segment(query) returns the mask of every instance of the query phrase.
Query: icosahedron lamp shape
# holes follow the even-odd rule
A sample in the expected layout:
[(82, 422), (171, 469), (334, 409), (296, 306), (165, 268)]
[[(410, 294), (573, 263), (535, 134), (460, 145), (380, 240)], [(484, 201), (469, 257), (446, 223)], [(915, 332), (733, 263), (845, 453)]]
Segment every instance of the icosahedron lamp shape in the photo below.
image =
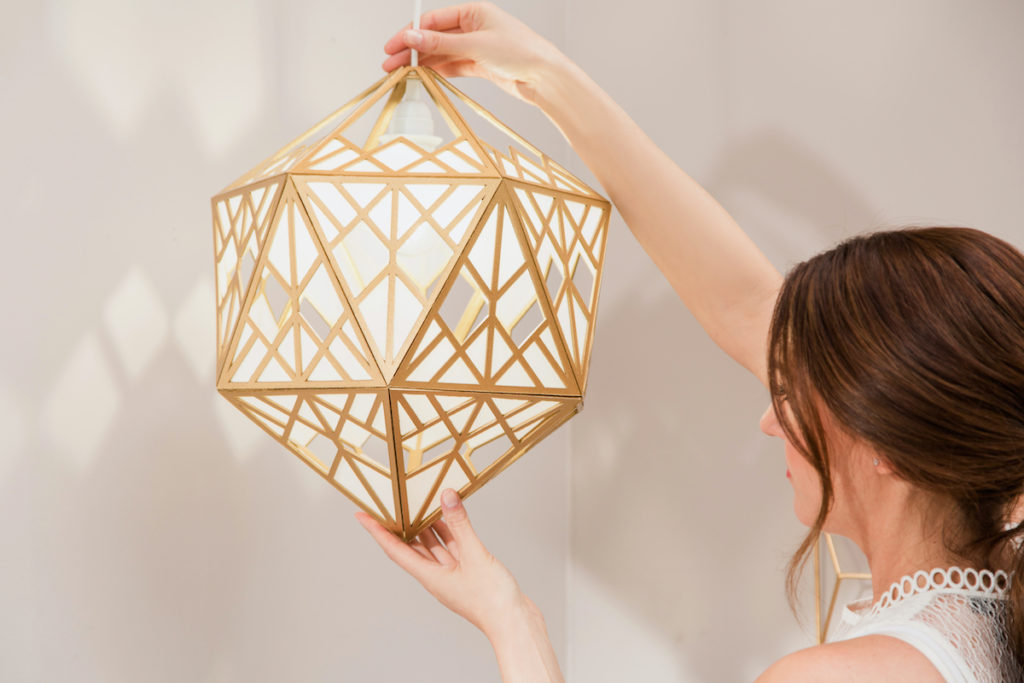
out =
[[(610, 209), (609, 202), (525, 141), (427, 67), (406, 67), (396, 70), (212, 199), (217, 290), (217, 389), (227, 400), (383, 524), (407, 540), (439, 517), (439, 491), (451, 486), (467, 497), (582, 408)], [(409, 88), (418, 89), (441, 131), (432, 135), (393, 133), (396, 110)]]

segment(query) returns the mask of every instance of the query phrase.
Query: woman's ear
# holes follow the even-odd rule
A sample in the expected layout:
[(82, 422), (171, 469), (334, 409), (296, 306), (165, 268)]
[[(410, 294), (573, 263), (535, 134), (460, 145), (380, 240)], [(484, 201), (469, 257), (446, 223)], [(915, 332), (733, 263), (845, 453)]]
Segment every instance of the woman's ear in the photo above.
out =
[(871, 459), (871, 463), (877, 473), (888, 475), (893, 473), (893, 470), (888, 460), (877, 453), (872, 451), (868, 453), (868, 454)]

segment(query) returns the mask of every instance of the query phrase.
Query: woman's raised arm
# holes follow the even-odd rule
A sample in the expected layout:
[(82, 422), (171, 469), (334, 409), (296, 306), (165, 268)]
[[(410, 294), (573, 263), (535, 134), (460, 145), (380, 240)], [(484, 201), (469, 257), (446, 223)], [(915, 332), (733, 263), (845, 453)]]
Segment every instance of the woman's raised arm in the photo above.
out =
[(539, 107), (561, 131), (604, 188), (638, 241), (712, 339), (728, 354), (766, 383), (766, 340), (772, 311), (782, 276), (719, 203), (652, 142), (629, 116), (581, 69), (531, 29), (490, 3), (473, 3), (436, 10), (423, 16), (420, 32), (401, 30), (384, 47), (390, 56), (382, 65), (388, 70), (409, 62), (411, 46), (421, 52), (421, 62), (447, 77), (474, 76), (490, 79), (508, 92)]

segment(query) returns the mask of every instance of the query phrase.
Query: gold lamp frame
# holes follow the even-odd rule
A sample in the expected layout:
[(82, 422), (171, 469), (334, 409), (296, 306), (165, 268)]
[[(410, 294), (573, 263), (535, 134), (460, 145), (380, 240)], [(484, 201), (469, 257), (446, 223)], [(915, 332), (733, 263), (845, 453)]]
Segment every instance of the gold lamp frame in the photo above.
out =
[[(839, 592), (843, 581), (871, 581), (871, 573), (843, 571), (832, 535), (823, 531), (814, 546), (813, 555), (815, 590), (815, 616), (817, 643), (821, 644), (826, 642), (831, 624)], [(825, 586), (822, 577), (821, 545), (826, 547), (830, 565), (833, 571), (834, 581), (828, 602), (827, 611), (822, 616), (822, 608), (825, 601)]]
[[(407, 541), (439, 517), (439, 491), (450, 486), (467, 498), (581, 409), (587, 379), (610, 210), (610, 202), (534, 147), (427, 66), (395, 70), (212, 198), (217, 296), (217, 389), (227, 400), (359, 506)], [(422, 87), (451, 137), (433, 149), (418, 136), (388, 133), (397, 109), (412, 82)], [(474, 116), (504, 144), (490, 145), (466, 124)], [(365, 139), (358, 125), (370, 126)]]

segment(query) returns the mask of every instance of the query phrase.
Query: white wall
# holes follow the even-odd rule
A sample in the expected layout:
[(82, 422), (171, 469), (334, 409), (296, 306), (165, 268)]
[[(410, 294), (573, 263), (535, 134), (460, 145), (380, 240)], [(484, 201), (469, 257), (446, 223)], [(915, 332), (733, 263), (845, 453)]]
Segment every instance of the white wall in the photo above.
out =
[[(498, 674), (484, 637), (442, 608), (381, 554), (350, 516), (354, 506), (229, 408), (212, 388), (212, 270), (208, 197), (241, 171), (380, 75), (381, 43), (408, 15), (407, 3), (241, 1), (232, 3), (55, 0), (7, 7), (0, 28), (0, 81), (4, 94), (0, 196), (8, 257), (0, 279), (7, 294), (0, 394), (0, 681), (258, 681), (495, 680)], [(556, 42), (593, 74), (673, 157), (723, 201), (781, 269), (865, 227), (916, 220), (972, 224), (1024, 245), (1024, 95), (1021, 91), (1023, 6), (1013, 0), (838, 3), (638, 0), (630, 3), (522, 0), (501, 3)], [(782, 598), (782, 567), (802, 531), (792, 519), (780, 448), (756, 429), (767, 396), (705, 338), (616, 217), (611, 238), (586, 410), (469, 501), (477, 530), (544, 611), (562, 666), (575, 681), (748, 680), (776, 656), (811, 642), (796, 626)], [(521, 133), (577, 171), (584, 171), (545, 117), (482, 83), (459, 83)]]

